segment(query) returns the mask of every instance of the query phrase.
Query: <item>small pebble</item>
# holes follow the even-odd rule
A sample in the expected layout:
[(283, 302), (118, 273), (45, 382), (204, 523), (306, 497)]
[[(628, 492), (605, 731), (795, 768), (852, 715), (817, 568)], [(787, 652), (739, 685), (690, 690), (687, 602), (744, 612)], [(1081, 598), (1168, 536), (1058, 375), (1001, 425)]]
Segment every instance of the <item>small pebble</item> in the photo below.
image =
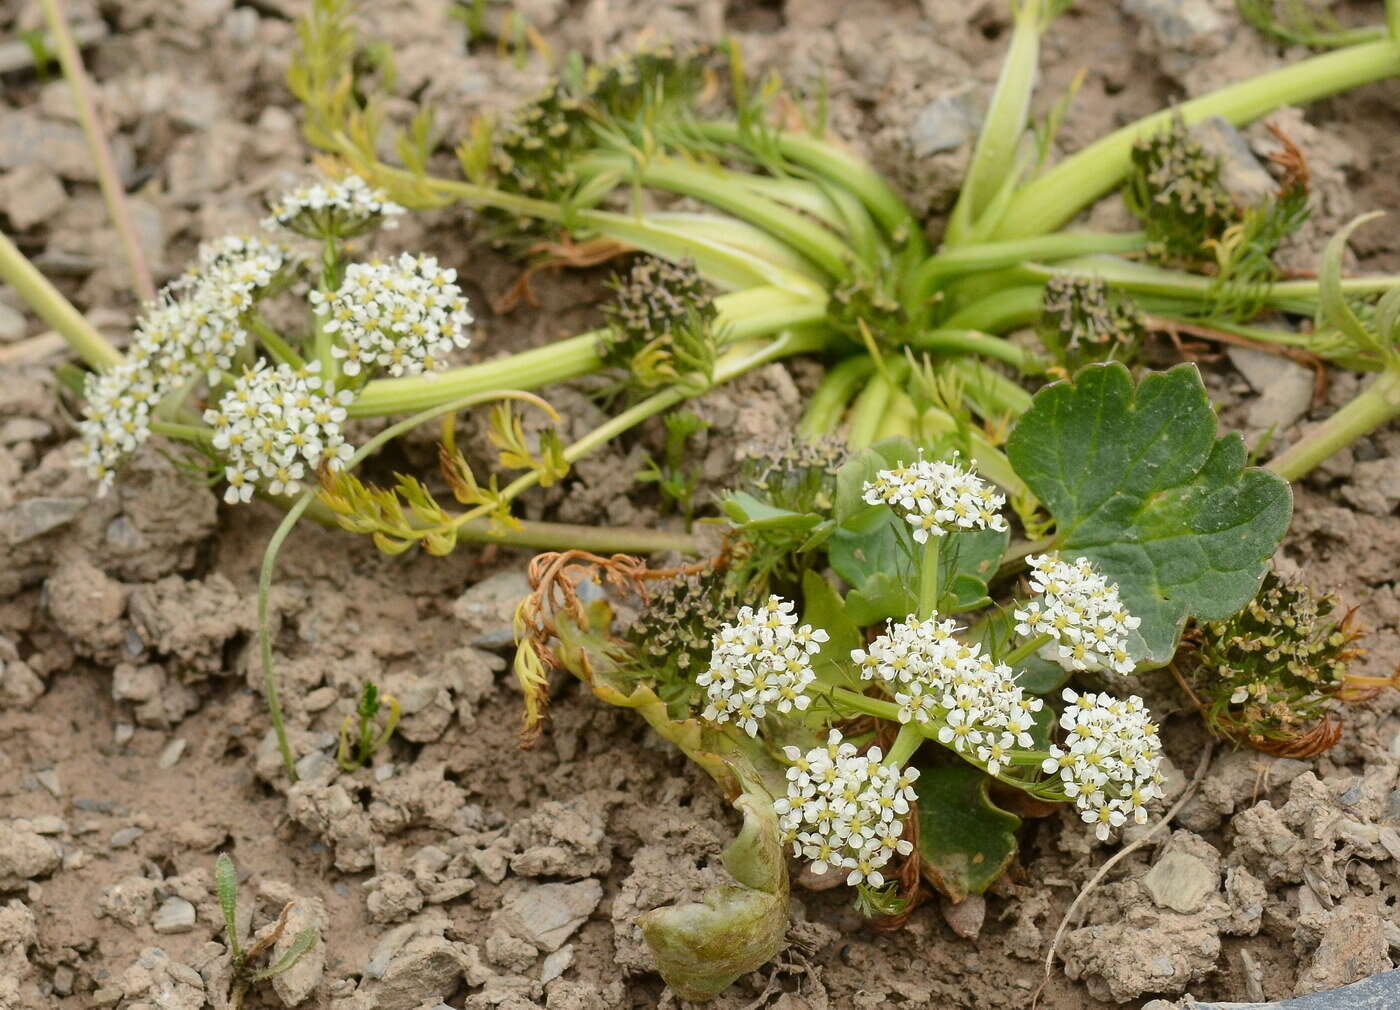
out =
[(35, 773), (35, 778), (43, 788), (56, 798), (61, 797), (63, 792), (61, 783), (57, 774), (53, 769), (46, 769)]
[(134, 826), (117, 830), (111, 837), (109, 847), (115, 849), (126, 848), (130, 846), (145, 833), (144, 829)]
[(374, 768), (374, 776), (377, 782), (382, 782), (386, 781), (393, 776), (395, 769), (393, 763), (385, 763)]
[(163, 934), (171, 934), (188, 932), (193, 929), (196, 919), (196, 911), (194, 906), (186, 900), (177, 896), (170, 896), (157, 910), (152, 921), (155, 932)]
[(76, 978), (76, 973), (70, 968), (62, 965), (54, 969), (52, 982), (55, 993), (64, 997), (71, 995)]
[(67, 832), (66, 822), (60, 817), (53, 815), (46, 815), (29, 819), (30, 830), (41, 835), (59, 835)]
[(115, 1006), (125, 995), (122, 989), (115, 987), (102, 987), (93, 992), (88, 1001), (87, 1006), (91, 1008), (103, 1008)]
[(135, 729), (134, 725), (129, 723), (118, 723), (114, 726), (113, 735), (113, 741), (115, 745), (119, 747), (123, 746), (127, 743), (134, 737)]
[(314, 713), (322, 711), (336, 702), (339, 697), (339, 692), (333, 687), (326, 686), (316, 689), (307, 694), (303, 700), (303, 706), (306, 711)]
[(181, 758), (187, 746), (187, 741), (182, 737), (176, 737), (163, 750), (158, 760), (158, 766), (163, 769), (172, 768)]

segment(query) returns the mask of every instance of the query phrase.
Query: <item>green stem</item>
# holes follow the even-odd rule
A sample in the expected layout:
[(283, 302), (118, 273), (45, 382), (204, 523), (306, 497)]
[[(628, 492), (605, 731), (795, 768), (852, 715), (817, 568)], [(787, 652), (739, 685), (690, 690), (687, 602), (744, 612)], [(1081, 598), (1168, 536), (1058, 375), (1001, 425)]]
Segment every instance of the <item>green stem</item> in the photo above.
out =
[(958, 309), (943, 322), (942, 327), (955, 330), (960, 329), (1001, 333), (1036, 323), (1042, 314), (1043, 298), (1043, 285), (1028, 285), (1009, 288), (974, 301)]
[[(907, 229), (910, 241), (922, 244), (922, 237), (912, 213), (897, 193), (881, 175), (859, 157), (818, 137), (777, 130), (764, 131), (763, 140), (775, 142), (781, 155), (833, 182), (844, 186), (859, 197), (888, 233), (893, 235)], [(710, 141), (745, 146), (744, 130), (735, 122), (716, 121), (695, 124), (696, 131)]]
[[(852, 251), (833, 233), (805, 216), (767, 198), (727, 177), (726, 170), (682, 162), (663, 157), (649, 157), (636, 162), (636, 175), (641, 184), (702, 200), (761, 228), (792, 247), (836, 279), (844, 279), (849, 276)], [(609, 167), (626, 166), (629, 160), (619, 156), (597, 155), (585, 160), (580, 170), (587, 171), (593, 163)]]
[(153, 419), (150, 422), (151, 431), (162, 436), (175, 439), (199, 444), (211, 448), (214, 434), (212, 429), (199, 425), (172, 422)]
[(257, 609), (260, 659), (262, 664), (264, 690), (279, 749), (290, 783), (296, 783), (298, 779), (295, 768), (295, 760), (287, 737), (284, 718), (280, 702), (280, 689), (273, 662), (269, 613), (270, 594), (276, 559), (282, 544), (301, 516), (314, 500), (316, 493), (314, 489), (305, 492), (288, 511), (271, 538), (265, 550), (259, 575)]
[(943, 249), (922, 263), (913, 273), (907, 284), (906, 308), (912, 311), (924, 305), (933, 295), (940, 281), (946, 278), (999, 269), (1025, 262), (1053, 261), (1094, 254), (1135, 252), (1146, 248), (1146, 236), (1141, 231), (1119, 234), (1081, 233), (1063, 233), (1029, 238), (989, 242)]
[(1023, 348), (1000, 337), (974, 329), (939, 328), (921, 332), (908, 341), (907, 345), (918, 350), (973, 354), (1001, 361), (1023, 372), (1032, 373), (1041, 370), (1041, 366)]
[(874, 360), (867, 354), (857, 354), (845, 359), (830, 370), (810, 398), (799, 427), (799, 434), (810, 439), (831, 434), (838, 427), (842, 415), (856, 389), (865, 382), (875, 369)]
[(899, 706), (895, 703), (878, 699), (841, 687), (833, 687), (831, 691), (832, 701), (844, 709), (892, 722), (898, 722)]
[(1188, 126), (1217, 115), (1239, 126), (1286, 105), (1299, 105), (1393, 75), (1400, 70), (1400, 50), (1394, 42), (1386, 40), (1351, 47), (1308, 59), (1250, 79), (1144, 118), (1088, 146), (1022, 189), (1012, 202), (997, 233), (1002, 239), (1044, 234), (1056, 230), (1100, 196), (1121, 183), (1129, 170), (1131, 151), (1137, 139), (1163, 129), (1178, 115)]
[[(368, 417), (398, 414), (410, 410), (423, 409), (466, 395), (501, 388), (528, 390), (595, 372), (604, 367), (597, 350), (605, 331), (597, 330), (489, 362), (411, 378), (372, 380), (348, 409), (349, 415)], [(764, 287), (717, 297), (716, 329), (725, 344), (760, 337), (788, 327), (818, 322), (825, 318), (825, 306), (777, 288)]]
[(1016, 155), (1027, 124), (1032, 95), (1038, 70), (1039, 43), (1045, 20), (1040, 0), (1023, 0), (1016, 12), (1012, 36), (983, 126), (980, 132), (958, 201), (950, 218), (948, 242), (959, 243), (977, 223), (1007, 181), (1008, 173), (1015, 171)]
[(272, 356), (280, 363), (286, 364), (293, 368), (300, 368), (306, 363), (299, 353), (288, 343), (257, 313), (253, 313), (246, 320), (247, 327), (263, 344)]
[(941, 537), (931, 533), (924, 545), (921, 562), (917, 617), (926, 621), (936, 615), (939, 599), (939, 574)]
[(132, 221), (128, 203), (99, 119), (89, 80), (83, 66), (81, 55), (70, 31), (59, 0), (39, 0), (55, 46), (59, 63), (72, 91), (74, 106), (92, 158), (102, 195), (132, 276), (134, 290), (141, 301), (150, 302), (156, 299), (156, 290)]
[(908, 723), (901, 725), (896, 737), (882, 763), (887, 766), (897, 769), (902, 768), (924, 742), (926, 738), (917, 723)]
[(1044, 646), (1054, 641), (1056, 636), (1046, 633), (1042, 633), (1023, 642), (1004, 657), (1001, 662), (1008, 666), (1014, 666), (1021, 662)]
[(61, 335), (80, 357), (95, 369), (104, 370), (120, 362), (123, 357), (30, 262), (8, 237), (0, 232), (0, 280), (9, 283), (37, 316)]
[(1308, 432), (1302, 439), (1268, 463), (1266, 467), (1289, 481), (1298, 480), (1332, 455), (1400, 414), (1400, 369), (1392, 366), (1372, 380), (1355, 398), (1322, 423)]

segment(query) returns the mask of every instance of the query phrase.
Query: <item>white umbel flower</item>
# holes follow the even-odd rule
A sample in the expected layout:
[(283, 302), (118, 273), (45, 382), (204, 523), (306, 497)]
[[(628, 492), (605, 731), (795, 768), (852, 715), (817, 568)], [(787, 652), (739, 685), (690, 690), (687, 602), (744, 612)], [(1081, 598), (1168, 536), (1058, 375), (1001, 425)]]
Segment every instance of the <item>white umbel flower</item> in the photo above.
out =
[(280, 227), (315, 240), (352, 238), (379, 227), (390, 230), (398, 225), (394, 218), (406, 213), (403, 207), (391, 201), (383, 190), (372, 188), (360, 177), (351, 175), (340, 181), (325, 180), (308, 184), (282, 195), (270, 208), (270, 216), (263, 221), (264, 227), (271, 229)]
[(864, 483), (863, 498), (870, 505), (887, 504), (901, 513), (912, 528), (912, 535), (917, 543), (926, 543), (930, 536), (940, 537), (948, 533), (982, 529), (1007, 530), (1007, 522), (1000, 512), (1005, 503), (1005, 497), (970, 470), (962, 468), (958, 463), (958, 456), (955, 452), (949, 461), (920, 460), (878, 472), (875, 480)]
[(977, 643), (964, 643), (953, 635), (959, 628), (952, 620), (918, 619), (911, 614), (903, 623), (890, 622), (885, 633), (874, 640), (866, 650), (854, 650), (851, 655), (863, 678), (880, 681), (899, 706), (898, 716), (902, 723), (938, 724), (938, 741), (981, 764), (994, 776), (1005, 767), (1010, 751), (1035, 745), (1030, 732), (1044, 701), (1020, 688), (1016, 675), (1009, 666), (994, 662)]
[(258, 483), (265, 483), (270, 494), (294, 494), (301, 489), (301, 481), (324, 465), (337, 470), (353, 455), (353, 447), (346, 443), (340, 428), (354, 394), (345, 389), (337, 393), (323, 393), (318, 361), (295, 370), (285, 364), (272, 368), (263, 360), (240, 376), (215, 408), (205, 411), (204, 418), (215, 430), (213, 445), (227, 460), (225, 501), (231, 504), (250, 501)]
[(806, 625), (798, 627), (793, 603), (772, 595), (761, 608), (741, 607), (733, 624), (724, 624), (714, 639), (709, 668), (696, 678), (697, 685), (706, 689), (708, 703), (702, 717), (717, 723), (733, 722), (752, 737), (757, 735), (759, 722), (770, 710), (782, 713), (807, 709), (811, 699), (805, 692), (816, 677), (811, 668), (811, 658), (829, 638), (825, 631)]
[(394, 376), (412, 375), (445, 367), (445, 356), (454, 348), (466, 348), (471, 342), (463, 330), (474, 321), (456, 278), (456, 271), (440, 267), (434, 257), (404, 254), (394, 261), (350, 265), (339, 288), (328, 296), (316, 291), (309, 296), (315, 313), (323, 317), (323, 327), (336, 336), (332, 352), (340, 361), (345, 374), (353, 376), (368, 368), (379, 367)]
[(877, 747), (859, 755), (855, 746), (844, 741), (841, 732), (832, 729), (826, 745), (803, 752), (797, 747), (785, 747), (784, 754), (789, 762), (787, 795), (774, 802), (784, 840), (792, 845), (795, 856), (810, 860), (814, 872), (821, 875), (831, 868), (847, 872), (846, 884), (882, 887), (886, 881), (881, 870), (895, 854), (908, 855), (913, 845), (902, 837), (904, 826), (899, 818), (910, 813), (910, 803), (917, 799), (913, 785), (919, 775), (916, 767), (899, 770), (881, 763), (882, 753)]
[(85, 461), (102, 494), (109, 489), (119, 465), (149, 438), (153, 411), (167, 396), (204, 376), (211, 384), (232, 366), (233, 357), (249, 340), (242, 316), (274, 284), (290, 260), (287, 252), (280, 247), (251, 239), (231, 237), (200, 246), (199, 266), (165, 287), (156, 301), (144, 307), (125, 358), (106, 372), (89, 377), (85, 393), (84, 418), (78, 425), (86, 448)]
[(1013, 612), (1017, 633), (1025, 638), (1049, 634), (1055, 639), (1038, 650), (1040, 656), (1071, 671), (1091, 671), (1108, 670), (1125, 674), (1131, 673), (1135, 667), (1127, 651), (1127, 634), (1141, 625), (1141, 620), (1129, 613), (1120, 600), (1118, 587), (1096, 571), (1091, 562), (1081, 557), (1071, 564), (1061, 560), (1057, 553), (1028, 557), (1031, 589), (1039, 596)]
[(1139, 824), (1146, 822), (1146, 804), (1162, 796), (1161, 745), (1157, 727), (1141, 699), (1133, 695), (1123, 701), (1104, 694), (1079, 694), (1067, 687), (1062, 696), (1067, 704), (1058, 723), (1064, 735), (1061, 744), (1053, 745), (1041, 768), (1045, 773), (1058, 778), (1065, 796), (1074, 800), (1084, 822), (1094, 824), (1099, 840), (1107, 840), (1111, 830), (1131, 820)]

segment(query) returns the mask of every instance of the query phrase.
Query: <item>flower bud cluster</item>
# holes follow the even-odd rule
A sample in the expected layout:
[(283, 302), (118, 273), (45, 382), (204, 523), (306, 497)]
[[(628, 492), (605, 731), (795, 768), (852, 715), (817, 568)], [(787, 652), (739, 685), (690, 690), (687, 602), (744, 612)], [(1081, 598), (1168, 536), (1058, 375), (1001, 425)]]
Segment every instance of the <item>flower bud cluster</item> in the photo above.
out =
[(206, 411), (203, 419), (215, 429), (213, 444), (226, 458), (226, 503), (249, 502), (258, 482), (265, 481), (271, 494), (295, 494), (308, 471), (313, 472), (323, 464), (338, 470), (355, 452), (345, 441), (341, 429), (353, 392), (323, 390), (318, 361), (295, 370), (284, 364), (273, 368), (263, 360), (236, 380), (217, 406)]
[(954, 636), (959, 627), (951, 620), (920, 620), (911, 614), (904, 623), (888, 623), (886, 633), (875, 639), (866, 650), (855, 650), (850, 654), (864, 679), (878, 679), (895, 698), (901, 723), (939, 723), (938, 740), (984, 765), (995, 776), (1005, 767), (1012, 751), (1034, 746), (1030, 732), (1044, 701), (1020, 688), (1013, 670), (982, 653), (978, 643), (965, 644)]
[(249, 339), (241, 318), (277, 280), (290, 260), (283, 248), (248, 238), (229, 237), (200, 247), (198, 267), (169, 284), (155, 301), (144, 308), (126, 356), (108, 371), (89, 376), (85, 392), (84, 419), (78, 424), (86, 449), (85, 462), (103, 494), (109, 489), (120, 464), (149, 438), (154, 410), (167, 396), (205, 376), (211, 383), (232, 366), (233, 357)]
[(956, 452), (950, 461), (923, 460), (878, 472), (875, 481), (866, 482), (863, 488), (863, 498), (870, 505), (887, 504), (901, 512), (913, 529), (912, 536), (917, 543), (926, 543), (930, 536), (941, 537), (947, 533), (980, 529), (1007, 530), (1007, 522), (1000, 512), (1006, 498), (974, 473), (959, 466)]
[(1096, 571), (1089, 559), (1081, 557), (1072, 563), (1062, 561), (1057, 553), (1029, 557), (1031, 589), (1041, 598), (1027, 602), (1013, 613), (1018, 634), (1026, 637), (1048, 635), (1054, 638), (1038, 651), (1041, 657), (1071, 671), (1095, 671), (1108, 669), (1121, 674), (1131, 673), (1135, 665), (1127, 653), (1127, 634), (1141, 625), (1141, 620), (1128, 612), (1120, 600), (1118, 587)]
[(733, 722), (752, 737), (758, 734), (758, 721), (766, 715), (770, 706), (780, 713), (807, 709), (811, 699), (805, 692), (815, 678), (810, 659), (828, 639), (827, 632), (805, 625), (798, 627), (793, 603), (771, 595), (766, 603), (757, 609), (746, 606), (740, 609), (733, 624), (724, 624), (714, 639), (709, 668), (696, 678), (696, 685), (706, 688), (708, 704), (702, 717), (717, 723)]
[(323, 327), (338, 338), (330, 352), (340, 360), (345, 375), (355, 376), (368, 367), (381, 367), (394, 376), (411, 375), (443, 368), (447, 352), (471, 344), (464, 330), (473, 320), (453, 269), (440, 267), (435, 257), (403, 254), (395, 261), (350, 264), (340, 287), (332, 293), (313, 292), (309, 297), (315, 312), (324, 319)]
[(906, 855), (912, 851), (911, 843), (903, 838), (904, 826), (899, 818), (910, 813), (910, 803), (917, 799), (913, 784), (919, 775), (916, 768), (897, 769), (881, 763), (883, 753), (874, 747), (862, 755), (833, 728), (826, 745), (803, 752), (797, 747), (784, 747), (784, 754), (789, 762), (787, 795), (774, 803), (785, 841), (793, 845), (794, 855), (811, 860), (813, 871), (820, 875), (832, 867), (848, 871), (847, 885), (865, 884), (877, 888), (885, 884), (881, 870), (895, 854)]
[(1060, 779), (1064, 795), (1073, 799), (1084, 821), (1095, 825), (1097, 838), (1106, 841), (1112, 828), (1124, 825), (1129, 818), (1140, 824), (1146, 822), (1146, 804), (1162, 795), (1161, 746), (1157, 728), (1139, 696), (1131, 696), (1124, 701), (1104, 694), (1079, 694), (1066, 687), (1062, 696), (1067, 703), (1058, 723), (1065, 737), (1060, 745), (1052, 745), (1041, 770)]
[(268, 229), (283, 228), (305, 237), (321, 241), (352, 238), (381, 227), (387, 230), (397, 226), (396, 217), (405, 213), (405, 208), (391, 201), (383, 190), (372, 188), (360, 177), (352, 175), (342, 180), (313, 182), (284, 194), (271, 206), (269, 216), (262, 223)]

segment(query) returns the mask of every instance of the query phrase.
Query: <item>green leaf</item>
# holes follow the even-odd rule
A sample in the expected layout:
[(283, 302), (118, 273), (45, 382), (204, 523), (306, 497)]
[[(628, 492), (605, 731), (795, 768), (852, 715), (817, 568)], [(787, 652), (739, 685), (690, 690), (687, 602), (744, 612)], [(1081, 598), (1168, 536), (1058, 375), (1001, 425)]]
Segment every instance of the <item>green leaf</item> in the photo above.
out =
[(238, 955), (237, 904), (237, 894), (238, 884), (236, 870), (232, 859), (225, 853), (221, 853), (216, 860), (214, 872), (217, 898), (224, 919), (231, 952), (236, 959)]
[(812, 529), (823, 521), (823, 517), (815, 513), (799, 513), (775, 507), (745, 492), (732, 492), (720, 506), (734, 523), (743, 529), (766, 530), (791, 530), (800, 532)]
[(850, 616), (840, 596), (827, 580), (815, 572), (808, 569), (803, 576), (804, 611), (802, 621), (828, 633), (829, 639), (812, 658), (812, 669), (819, 681), (826, 684), (860, 689), (848, 675), (850, 652), (864, 645), (864, 637), (858, 624)]
[(1020, 818), (996, 806), (989, 797), (991, 778), (976, 768), (961, 764), (947, 767), (921, 767), (918, 782), (919, 849), (923, 874), (927, 881), (954, 902), (984, 891), (1006, 870), (1017, 852), (1018, 844), (1014, 833), (1020, 824)]
[(1237, 433), (1216, 439), (1216, 419), (1194, 364), (1148, 375), (1135, 390), (1127, 368), (1118, 363), (1088, 366), (1072, 380), (1042, 388), (1008, 440), (1008, 454), (1017, 471), (1057, 521), (1056, 548), (1069, 558), (1088, 557), (1118, 587), (1126, 607), (1143, 622), (1131, 647), (1140, 662), (1159, 667), (1170, 660), (1187, 618), (1223, 619), (1243, 607), (1257, 591), (1269, 560), (1286, 530), (1291, 512), (1291, 494), (1286, 481), (1262, 469), (1245, 467), (1245, 446)]
[(315, 943), (318, 938), (318, 931), (314, 928), (307, 928), (296, 935), (291, 946), (278, 961), (257, 971), (253, 975), (254, 980), (260, 981), (276, 977), (290, 970)]
[(715, 997), (742, 975), (757, 969), (777, 955), (786, 945), (789, 893), (786, 862), (771, 797), (756, 784), (736, 799), (734, 806), (744, 814), (744, 826), (722, 855), (723, 866), (738, 883), (714, 888), (699, 902), (660, 908), (642, 914), (638, 920), (644, 938), (656, 958), (660, 975), (681, 999), (699, 1001)]
[(863, 500), (863, 487), (866, 482), (873, 481), (878, 471), (891, 468), (899, 463), (911, 463), (919, 458), (919, 450), (908, 438), (889, 438), (876, 443), (851, 456), (839, 469), (836, 476), (835, 518), (839, 525), (845, 526), (852, 517), (877, 510), (883, 506), (871, 506)]
[(1385, 354), (1388, 349), (1358, 319), (1345, 298), (1341, 282), (1342, 265), (1350, 235), (1361, 225), (1384, 215), (1380, 210), (1356, 217), (1330, 239), (1325, 248), (1318, 277), (1319, 287), (1319, 299), (1317, 317), (1319, 328), (1329, 325), (1337, 328), (1359, 346)]

